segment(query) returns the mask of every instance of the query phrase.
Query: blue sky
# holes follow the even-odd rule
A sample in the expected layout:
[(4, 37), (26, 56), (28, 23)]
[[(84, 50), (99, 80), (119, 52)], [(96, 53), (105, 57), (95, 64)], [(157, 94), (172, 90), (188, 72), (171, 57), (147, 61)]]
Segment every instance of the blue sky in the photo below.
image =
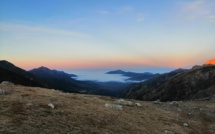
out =
[(43, 65), (52, 68), (63, 68), (67, 69), (72, 68), (124, 68), (165, 67), (169, 68), (188, 67), (197, 64), (201, 64), (208, 59), (214, 58), (215, 42), (215, 0), (122, 0), (29, 0), (0, 0), (0, 58), (13, 62), (21, 67), (28, 69)]

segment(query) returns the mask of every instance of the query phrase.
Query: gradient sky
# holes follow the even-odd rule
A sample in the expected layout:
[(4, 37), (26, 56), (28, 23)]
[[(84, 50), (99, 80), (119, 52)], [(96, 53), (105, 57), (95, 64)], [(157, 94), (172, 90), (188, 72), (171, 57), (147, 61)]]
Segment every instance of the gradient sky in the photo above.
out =
[(41, 66), (46, 66), (50, 68), (62, 69), (93, 68), (133, 68), (156, 67), (166, 67), (170, 68), (187, 67), (197, 64), (202, 64), (207, 60), (215, 57), (215, 0), (0, 0), (0, 59), (7, 60), (22, 68), (29, 69)]

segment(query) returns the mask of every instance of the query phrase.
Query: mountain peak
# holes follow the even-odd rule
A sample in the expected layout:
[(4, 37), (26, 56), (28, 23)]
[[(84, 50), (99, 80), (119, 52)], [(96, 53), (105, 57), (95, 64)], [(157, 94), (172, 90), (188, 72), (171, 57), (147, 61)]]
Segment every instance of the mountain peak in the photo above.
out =
[(210, 60), (209, 60), (204, 63), (207, 65), (215, 65), (215, 58)]
[(49, 68), (42, 66), (36, 69), (47, 70), (51, 70)]
[(2, 65), (9, 66), (13, 66), (15, 65), (5, 60), (0, 60), (0, 64)]

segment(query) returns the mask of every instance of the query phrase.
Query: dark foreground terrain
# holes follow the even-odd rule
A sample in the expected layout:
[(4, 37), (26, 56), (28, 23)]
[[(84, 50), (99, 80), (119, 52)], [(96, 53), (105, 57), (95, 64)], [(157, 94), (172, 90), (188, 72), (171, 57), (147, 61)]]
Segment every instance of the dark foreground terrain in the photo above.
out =
[(126, 103), (118, 105), (114, 101), (119, 100), (114, 98), (101, 96), (66, 93), (59, 91), (42, 88), (19, 86), (21, 85), (5, 84), (0, 84), (0, 134), (54, 134), (58, 133), (65, 134), (138, 134), (215, 134), (215, 104), (214, 100), (206, 101), (178, 102), (161, 102), (157, 101), (153, 102), (138, 101), (130, 100), (133, 104), (126, 104)]

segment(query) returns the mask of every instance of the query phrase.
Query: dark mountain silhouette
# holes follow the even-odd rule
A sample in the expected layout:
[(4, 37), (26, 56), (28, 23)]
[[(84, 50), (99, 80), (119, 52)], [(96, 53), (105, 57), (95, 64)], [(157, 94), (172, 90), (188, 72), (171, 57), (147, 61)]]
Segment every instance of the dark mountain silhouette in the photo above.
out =
[(71, 92), (82, 93), (86, 93), (93, 92), (88, 90), (91, 90), (91, 87), (95, 87), (93, 85), (89, 85), (89, 83), (87, 82), (79, 81), (72, 78), (77, 76), (73, 74), (68, 74), (62, 71), (54, 70), (49, 69), (49, 68), (44, 67), (40, 67), (30, 70), (29, 72), (35, 75), (41, 79), (49, 85), (49, 88), (52, 88), (61, 90), (65, 92)]
[(74, 92), (88, 94), (95, 94), (100, 95), (113, 96), (118, 97), (122, 95), (122, 90), (126, 89), (130, 84), (129, 83), (111, 82), (106, 82), (86, 81), (79, 81), (72, 78), (70, 77), (77, 77), (76, 75), (72, 74), (68, 74), (62, 71), (55, 70), (51, 70), (48, 68), (44, 67), (41, 67), (28, 71), (40, 78), (47, 83), (48, 83), (49, 87), (52, 88), (61, 90), (65, 92)]
[(74, 93), (91, 94), (120, 97), (122, 95), (122, 91), (130, 85), (130, 83), (111, 82), (107, 82), (85, 81), (79, 81), (72, 78), (76, 77), (76, 75), (72, 74), (68, 74), (62, 71), (55, 70), (51, 70), (45, 67), (42, 67), (31, 70), (28, 72), (18, 67), (17, 67), (11, 63), (4, 60), (0, 61), (0, 82), (5, 81), (9, 81), (14, 83), (15, 84), (38, 87), (45, 87), (47, 88), (60, 90), (66, 92)]
[(9, 81), (15, 83), (15, 84), (19, 84), (27, 86), (42, 87), (47, 87), (49, 86), (37, 77), (30, 73), (18, 67), (17, 67), (11, 63), (4, 60), (1, 60), (0, 63), (0, 82), (5, 81)]
[(77, 75), (72, 74), (68, 74), (63, 71), (53, 70), (51, 70), (47, 68), (42, 66), (43, 67), (41, 67), (34, 69), (30, 70), (29, 72), (30, 72), (42, 78), (52, 77), (54, 78), (63, 79), (67, 78), (65, 79), (73, 77), (77, 77)]
[(188, 70), (184, 69), (176, 69), (178, 70), (170, 71), (172, 72), (162, 74), (156, 77), (150, 79), (141, 83), (137, 84), (133, 86), (124, 93), (124, 94), (126, 98), (142, 100), (144, 95), (149, 94), (153, 91), (155, 90), (170, 79), (174, 76), (176, 75), (184, 72)]
[(168, 73), (155, 78), (137, 85), (131, 88), (125, 93), (125, 97), (129, 98), (145, 100), (156, 100), (158, 99), (162, 101), (172, 101), (187, 100), (191, 100), (204, 98), (208, 98), (212, 97), (215, 93), (215, 66), (213, 65), (203, 65), (205, 66), (201, 66), (195, 67), (187, 71), (179, 73), (174, 74)]
[(113, 71), (110, 71), (105, 74), (121, 74), (123, 76), (130, 77), (126, 80), (133, 81), (141, 81), (149, 79), (159, 75), (161, 74), (154, 74), (149, 72), (141, 73), (130, 72), (126, 72), (121, 70), (117, 70)]

